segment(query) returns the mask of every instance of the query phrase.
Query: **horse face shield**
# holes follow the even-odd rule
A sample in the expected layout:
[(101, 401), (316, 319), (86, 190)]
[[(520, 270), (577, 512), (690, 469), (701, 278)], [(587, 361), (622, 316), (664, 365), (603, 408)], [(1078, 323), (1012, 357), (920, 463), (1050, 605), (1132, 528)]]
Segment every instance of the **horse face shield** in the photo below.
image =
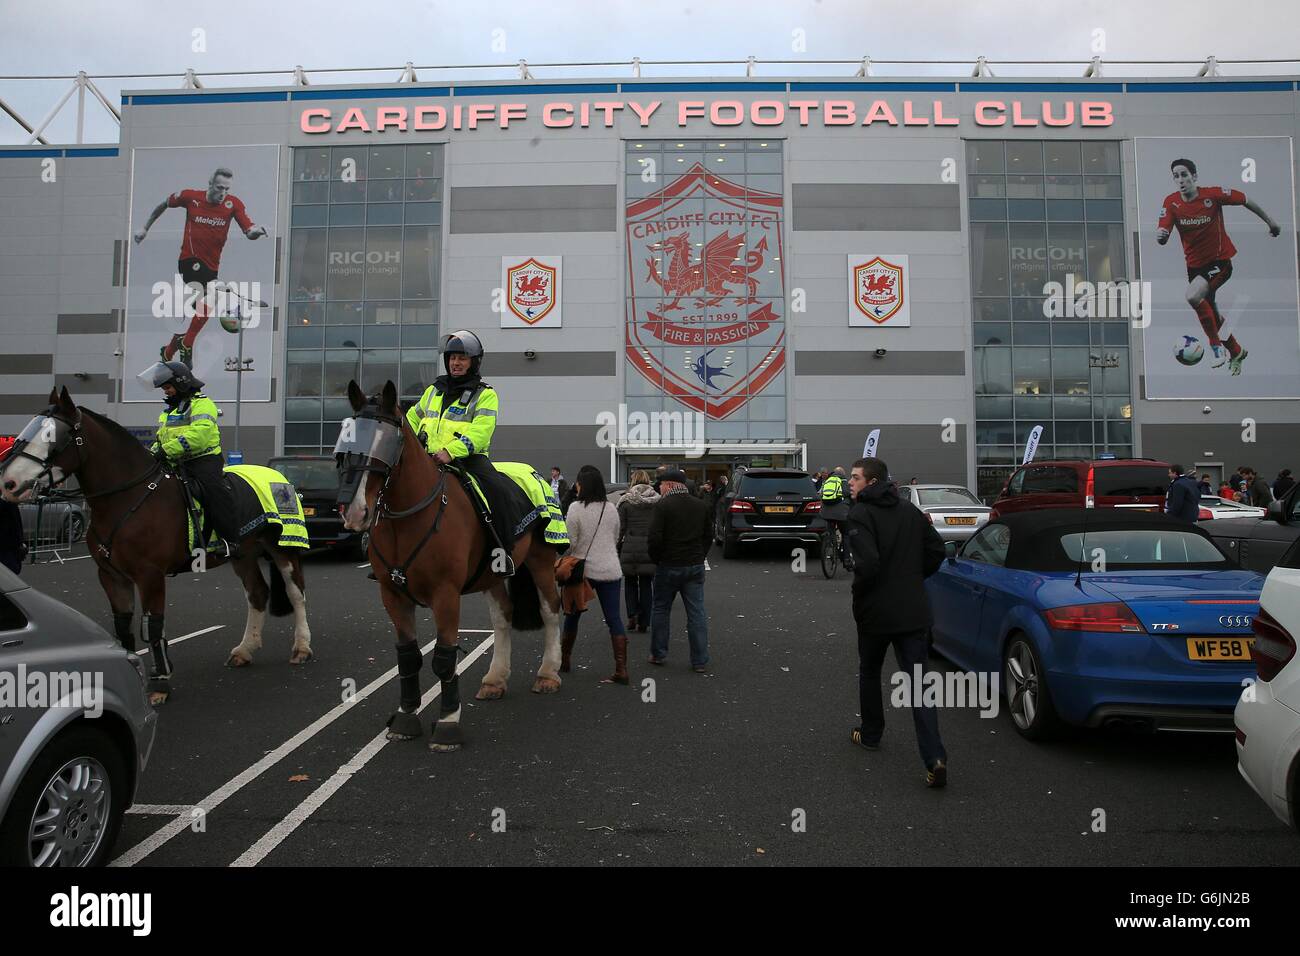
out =
[(399, 456), (402, 437), (400, 427), (396, 424), (363, 416), (343, 421), (334, 452), (340, 477), (340, 484), (337, 502), (340, 509), (345, 509), (344, 522), (346, 529), (354, 531), (364, 530), (369, 525), (370, 507), (367, 499), (367, 477), (371, 472), (387, 476)]

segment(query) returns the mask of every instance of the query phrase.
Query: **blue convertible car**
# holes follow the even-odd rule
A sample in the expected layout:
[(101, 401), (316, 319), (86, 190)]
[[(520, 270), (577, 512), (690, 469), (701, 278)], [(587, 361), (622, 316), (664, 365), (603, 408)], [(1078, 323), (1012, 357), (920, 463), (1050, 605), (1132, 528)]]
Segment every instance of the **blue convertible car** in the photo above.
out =
[(1245, 680), (1256, 675), (1249, 651), (1264, 578), (1227, 560), (1204, 531), (1162, 515), (1111, 509), (1055, 509), (1007, 515), (988, 524), (959, 550), (949, 544), (949, 556), (926, 584), (933, 608), (935, 651), (967, 670), (1000, 674), (1003, 696), (1018, 730), (1031, 740), (1048, 736), (1060, 722), (1091, 727), (1116, 722), (1137, 722), (1156, 729), (1231, 729), (1233, 711)]

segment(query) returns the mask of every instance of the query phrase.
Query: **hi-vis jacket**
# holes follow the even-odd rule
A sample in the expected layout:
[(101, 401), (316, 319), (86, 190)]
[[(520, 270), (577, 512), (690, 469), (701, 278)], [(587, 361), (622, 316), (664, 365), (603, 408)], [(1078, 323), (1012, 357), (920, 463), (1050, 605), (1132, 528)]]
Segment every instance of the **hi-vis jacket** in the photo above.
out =
[(840, 501), (844, 499), (844, 479), (838, 475), (832, 474), (825, 479), (821, 487), (821, 497), (823, 501)]
[(196, 393), (182, 401), (174, 408), (167, 408), (160, 414), (157, 436), (151, 450), (156, 450), (161, 447), (169, 461), (176, 462), (211, 454), (221, 455), (218, 421), (219, 411), (214, 402), (202, 393)]
[(448, 393), (437, 392), (437, 385), (430, 385), (419, 402), (407, 412), (408, 423), (419, 434), (422, 428), (425, 446), (431, 454), (445, 449), (454, 460), (474, 454), (489, 455), (490, 442), (496, 426), (499, 405), (497, 393), (488, 384), (482, 384), (476, 388)]

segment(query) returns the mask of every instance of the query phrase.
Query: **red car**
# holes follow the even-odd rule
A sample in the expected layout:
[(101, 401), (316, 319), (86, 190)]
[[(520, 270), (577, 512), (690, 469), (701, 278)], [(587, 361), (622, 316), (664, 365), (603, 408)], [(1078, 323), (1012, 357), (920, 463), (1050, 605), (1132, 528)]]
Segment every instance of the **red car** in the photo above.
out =
[(1052, 508), (1124, 508), (1162, 512), (1169, 483), (1169, 464), (1151, 459), (1099, 459), (1087, 460), (1034, 461), (1013, 472), (992, 506), (991, 520), (1005, 514)]

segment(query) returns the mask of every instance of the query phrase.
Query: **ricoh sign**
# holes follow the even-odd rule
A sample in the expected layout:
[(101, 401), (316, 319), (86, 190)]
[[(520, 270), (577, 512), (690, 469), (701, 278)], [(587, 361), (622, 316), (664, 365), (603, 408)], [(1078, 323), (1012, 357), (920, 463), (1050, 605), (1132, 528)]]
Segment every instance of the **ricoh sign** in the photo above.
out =
[[(613, 128), (629, 122), (642, 129), (669, 124), (680, 129), (715, 129), (750, 125), (756, 127), (959, 127), (965, 122), (951, 102), (932, 100), (763, 99), (749, 102), (721, 100), (634, 101), (630, 100), (554, 101), (539, 105), (520, 102), (482, 102), (448, 105), (387, 105), (305, 108), (300, 113), (299, 128), (304, 134), (437, 132), (451, 130), (504, 129), (538, 120), (547, 129)], [(973, 104), (970, 120), (975, 127), (1106, 128), (1116, 121), (1111, 101), (1065, 99), (1060, 101), (980, 100)]]

